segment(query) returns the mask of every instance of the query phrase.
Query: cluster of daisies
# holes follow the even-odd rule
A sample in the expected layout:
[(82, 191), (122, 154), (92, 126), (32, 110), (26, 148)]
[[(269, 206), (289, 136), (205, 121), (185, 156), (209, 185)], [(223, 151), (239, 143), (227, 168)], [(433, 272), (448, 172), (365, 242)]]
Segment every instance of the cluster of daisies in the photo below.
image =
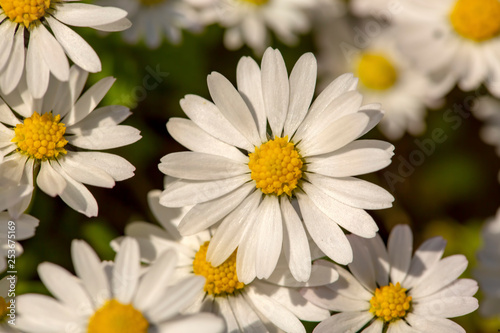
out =
[[(500, 0), (443, 0), (433, 3), (415, 0), (351, 0), (347, 9), (343, 1), (297, 0), (101, 0), (90, 4), (75, 0), (0, 0), (0, 244), (3, 250), (0, 271), (6, 271), (13, 254), (23, 253), (18, 241), (34, 236), (39, 220), (27, 214), (36, 187), (88, 217), (98, 216), (97, 201), (85, 185), (110, 188), (134, 175), (135, 167), (122, 157), (102, 151), (127, 146), (142, 138), (137, 128), (121, 124), (132, 112), (121, 105), (99, 106), (115, 79), (106, 77), (84, 91), (88, 75), (102, 70), (96, 51), (69, 26), (93, 28), (105, 32), (123, 31), (123, 38), (131, 43), (143, 38), (149, 47), (159, 47), (164, 35), (172, 42), (180, 42), (181, 30), (199, 31), (213, 22), (225, 28), (223, 43), (231, 50), (247, 45), (262, 59), (260, 64), (250, 57), (242, 57), (236, 68), (236, 85), (215, 71), (206, 78), (211, 100), (188, 94), (179, 103), (187, 118), (170, 118), (166, 126), (170, 135), (188, 150), (163, 156), (157, 168), (166, 176), (163, 191), (152, 190), (147, 199), (158, 224), (137, 221), (126, 226), (125, 235), (110, 243), (116, 253), (115, 261), (102, 261), (87, 243), (74, 239), (70, 250), (76, 276), (59, 266), (46, 262), (38, 266), (38, 275), (52, 296), (30, 293), (11, 298), (12, 281), (6, 277), (0, 281), (0, 332), (150, 333), (155, 332), (307, 332), (302, 322), (319, 322), (313, 332), (466, 332), (451, 319), (477, 310), (477, 281), (459, 278), (469, 263), (462, 254), (442, 258), (446, 243), (442, 237), (430, 238), (413, 251), (413, 234), (405, 224), (394, 227), (385, 245), (368, 210), (391, 208), (394, 197), (383, 188), (356, 176), (373, 173), (390, 165), (395, 146), (385, 141), (361, 138), (380, 123), (380, 130), (392, 141), (406, 133), (417, 134), (425, 130), (425, 110), (441, 100), (456, 84), (462, 91), (472, 91), (484, 84), (492, 96), (482, 96), (475, 105), (475, 113), (488, 124), (483, 137), (490, 143), (500, 145), (500, 126), (495, 97), (500, 97)], [(484, 315), (500, 313), (499, 215), (485, 226), (485, 243), (475, 275), (490, 296), (485, 300)], [(298, 35), (316, 27), (332, 32), (317, 34), (319, 63), (311, 52), (302, 55), (289, 72), (280, 51), (269, 47), (271, 35), (290, 46), (298, 42)], [(315, 96), (318, 70), (324, 77), (321, 92)], [(17, 242), (8, 235), (14, 223)]]

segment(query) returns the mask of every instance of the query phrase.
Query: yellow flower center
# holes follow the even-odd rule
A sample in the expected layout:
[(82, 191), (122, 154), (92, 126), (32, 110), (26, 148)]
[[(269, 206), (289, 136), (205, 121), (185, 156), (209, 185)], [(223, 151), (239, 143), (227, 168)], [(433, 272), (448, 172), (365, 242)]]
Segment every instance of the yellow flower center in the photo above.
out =
[(391, 88), (396, 82), (398, 78), (398, 74), (396, 69), (386, 56), (376, 53), (367, 52), (362, 55), (358, 62), (357, 69), (357, 74), (361, 82), (366, 88), (376, 90), (385, 90)]
[(145, 6), (151, 6), (159, 4), (166, 1), (167, 0), (139, 0), (140, 3)]
[(412, 297), (406, 295), (406, 289), (401, 287), (399, 281), (396, 285), (391, 284), (375, 290), (375, 294), (370, 301), (371, 306), (369, 311), (386, 322), (404, 317), (409, 309), (411, 304)]
[(5, 319), (8, 313), (8, 309), (7, 305), (8, 305), (7, 301), (2, 297), (0, 297), (0, 323)]
[(268, 3), (270, 1), (268, 0), (241, 0), (241, 1), (252, 4), (258, 6), (264, 5)]
[(204, 287), (204, 291), (211, 295), (233, 294), (235, 290), (244, 288), (244, 284), (238, 281), (236, 270), (236, 251), (222, 264), (214, 268), (210, 263), (206, 261), (206, 255), (209, 244), (209, 241), (208, 241), (201, 245), (199, 250), (196, 254), (193, 263), (193, 270), (194, 274), (203, 276), (207, 279)]
[(303, 163), (302, 158), (292, 142), (289, 142), (287, 136), (281, 138), (277, 137), (255, 148), (255, 152), (249, 154), (249, 161), (248, 165), (251, 172), (251, 177), (256, 183), (256, 187), (261, 189), (262, 193), (280, 195), (285, 192), (289, 197), (297, 186), (298, 181), (301, 179)]
[(39, 160), (45, 160), (53, 158), (57, 158), (59, 154), (66, 154), (67, 152), (64, 148), (68, 142), (64, 137), (66, 128), (64, 123), (60, 123), (60, 114), (53, 117), (51, 112), (40, 116), (36, 111), (32, 116), (25, 119), (23, 123), (15, 126), (15, 137), (10, 141), (17, 143), (18, 148), (17, 151)]
[(141, 312), (137, 310), (130, 304), (125, 305), (114, 299), (108, 301), (99, 309), (91, 317), (88, 324), (87, 333), (148, 333), (149, 322), (144, 317)]
[(0, 0), (0, 5), (3, 10), (9, 19), (16, 23), (23, 24), (27, 29), (33, 21), (37, 21), (45, 15), (46, 11), (51, 5), (51, 0)]
[(450, 15), (451, 23), (456, 32), (466, 38), (476, 41), (482, 41), (490, 39), (498, 35), (500, 31), (500, 1), (496, 0), (457, 0)]

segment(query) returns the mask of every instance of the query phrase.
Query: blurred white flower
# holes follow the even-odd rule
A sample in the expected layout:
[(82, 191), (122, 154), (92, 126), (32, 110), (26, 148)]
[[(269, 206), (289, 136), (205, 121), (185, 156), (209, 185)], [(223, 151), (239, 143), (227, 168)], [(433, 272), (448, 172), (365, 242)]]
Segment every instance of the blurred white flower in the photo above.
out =
[(350, 8), (353, 13), (358, 16), (371, 16), (383, 19), (387, 21), (392, 21), (393, 17), (398, 14), (401, 10), (404, 0), (351, 0), (349, 2)]
[(42, 98), (48, 87), (50, 74), (54, 76), (60, 81), (68, 81), (70, 77), (70, 67), (66, 55), (77, 65), (90, 72), (101, 72), (101, 63), (98, 56), (82, 37), (66, 26), (87, 27), (104, 31), (120, 31), (130, 27), (130, 22), (125, 18), (127, 12), (118, 8), (104, 7), (78, 2), (74, 0), (0, 0), (0, 76), (0, 90), (5, 94), (10, 94), (19, 83), (24, 72), (26, 72), (27, 86), (31, 94), (36, 98)]
[(404, 2), (403, 8), (400, 14), (395, 16), (396, 28), (398, 32), (398, 43), (402, 51), (415, 62), (416, 66), (431, 76), (435, 83), (434, 92), (436, 98), (446, 95), (458, 81), (458, 87), (465, 91), (474, 90), (484, 83), (493, 95), (500, 97), (500, 19), (500, 0), (451, 0), (431, 1), (409, 0)]
[(495, 217), (488, 220), (485, 224), (482, 230), (482, 235), (483, 247), (477, 254), (479, 263), (477, 268), (475, 269), (474, 274), (478, 281), (484, 296), (481, 302), (479, 310), (481, 314), (487, 317), (496, 316), (500, 316), (500, 229), (500, 208)]
[[(239, 254), (235, 251), (225, 262), (214, 268), (206, 259), (206, 253), (212, 234), (207, 230), (195, 235), (183, 237), (177, 232), (176, 227), (188, 210), (183, 208), (167, 208), (159, 204), (160, 191), (151, 191), (148, 196), (150, 208), (163, 228), (144, 222), (134, 222), (126, 227), (126, 235), (136, 238), (141, 248), (141, 253), (144, 261), (155, 263), (162, 254), (169, 249), (175, 249), (180, 255), (173, 275), (175, 280), (198, 275), (206, 277), (205, 290), (200, 290), (196, 302), (189, 308), (188, 312), (206, 311), (215, 313), (225, 318), (227, 325), (227, 332), (236, 333), (252, 331), (259, 332), (306, 332), (300, 320), (320, 321), (329, 317), (329, 312), (306, 301), (299, 293), (300, 288), (326, 285), (336, 280), (339, 275), (322, 260), (314, 261), (311, 276), (308, 282), (297, 282), (290, 273), (284, 258), (280, 261), (274, 274), (267, 280), (255, 280), (247, 285), (240, 282), (236, 270), (236, 258)], [(113, 248), (118, 249), (122, 238), (112, 242)]]
[[(337, 76), (345, 72), (354, 72), (359, 78), (358, 90), (364, 95), (363, 103), (380, 103), (385, 111), (384, 117), (379, 124), (379, 128), (389, 139), (394, 140), (401, 138), (406, 131), (413, 135), (421, 134), (425, 129), (425, 123), (426, 105), (430, 105), (429, 93), (431, 89), (430, 83), (426, 76), (414, 69), (408, 61), (397, 49), (395, 42), (395, 31), (391, 28), (387, 28), (377, 36), (368, 40), (361, 48), (356, 47), (354, 42), (356, 34), (351, 27), (344, 28), (337, 22), (324, 27), (325, 28), (317, 33), (325, 35), (317, 37), (321, 41), (319, 51), (319, 65), (325, 81)], [(343, 36), (336, 41), (329, 37), (340, 29), (344, 32)]]
[(228, 49), (232, 50), (241, 48), (244, 44), (248, 45), (256, 54), (262, 54), (266, 48), (271, 43), (269, 29), (274, 33), (279, 40), (289, 45), (293, 45), (298, 43), (298, 39), (297, 34), (302, 34), (309, 31), (311, 23), (307, 11), (315, 9), (319, 0), (215, 0), (213, 4), (204, 8), (201, 13), (208, 24), (216, 22), (226, 28), (224, 36), (224, 44)]
[(177, 44), (181, 42), (182, 36), (181, 30), (185, 29), (193, 31), (200, 31), (204, 26), (196, 9), (198, 7), (203, 6), (215, 0), (99, 0), (97, 4), (112, 6), (122, 8), (128, 12), (128, 18), (132, 23), (132, 27), (123, 32), (123, 36), (126, 41), (132, 44), (137, 44), (143, 37), (148, 48), (158, 48), (161, 44), (164, 36), (172, 43)]
[(15, 325), (9, 324), (9, 320), (10, 321), (15, 324), (16, 308), (16, 300), (12, 292), (12, 285), (14, 285), (14, 289), (17, 283), (17, 279), (14, 275), (14, 279), (11, 275), (7, 275), (0, 280), (0, 332), (5, 333), (15, 333), (20, 332)]
[(328, 256), (339, 263), (346, 264), (352, 261), (352, 251), (342, 228), (364, 237), (374, 237), (379, 227), (364, 209), (380, 209), (392, 206), (393, 197), (386, 190), (369, 182), (352, 177), (378, 170), (390, 164), (394, 146), (386, 142), (373, 140), (356, 140), (374, 127), (383, 116), (379, 105), (362, 105), (362, 95), (356, 91), (357, 80), (350, 74), (342, 75), (328, 86), (310, 106), (314, 94), (317, 68), (314, 56), (308, 52), (298, 60), (289, 77), (280, 51), (269, 48), (264, 54), (261, 70), (255, 61), (246, 57), (241, 59), (237, 68), (237, 90), (225, 77), (215, 72), (208, 76), (208, 87), (215, 104), (199, 96), (188, 95), (181, 102), (181, 106), (190, 119), (171, 118), (167, 125), (170, 135), (180, 143), (193, 151), (169, 154), (162, 158), (158, 168), (173, 179), (168, 183), (161, 197), (161, 204), (170, 207), (194, 206), (179, 224), (179, 231), (184, 235), (193, 235), (221, 221), (208, 248), (207, 258), (215, 267), (221, 264), (238, 248), (239, 257), (237, 265), (238, 275), (242, 282), (249, 283), (255, 278), (268, 278), (273, 272), (282, 251), (289, 259), (290, 270), (297, 281), (307, 281), (310, 275), (311, 261), (306, 229), (317, 246)]
[(56, 298), (38, 294), (26, 294), (16, 297), (18, 317), (16, 325), (23, 331), (36, 333), (40, 332), (133, 333), (190, 333), (194, 332), (223, 333), (225, 326), (223, 320), (212, 314), (204, 313), (189, 315), (179, 315), (185, 308), (191, 305), (203, 287), (205, 281), (202, 277), (193, 276), (173, 284), (170, 279), (177, 260), (175, 251), (164, 252), (155, 264), (151, 265), (145, 272), (141, 272), (139, 246), (133, 238), (126, 238), (123, 243), (113, 262), (101, 262), (97, 255), (87, 243), (77, 240), (72, 243), (72, 256), (77, 278), (61, 267), (50, 263), (39, 264), (38, 273), (43, 283)]
[(469, 279), (457, 279), (466, 269), (468, 262), (464, 255), (455, 255), (441, 259), (446, 243), (440, 236), (427, 240), (417, 249), (412, 257), (413, 236), (409, 226), (397, 225), (390, 233), (387, 249), (379, 235), (372, 239), (363, 239), (355, 235), (348, 236), (354, 251), (354, 261), (348, 265), (349, 271), (338, 265), (332, 263), (339, 274), (339, 280), (333, 284), (312, 290), (304, 289), (302, 293), (306, 299), (319, 306), (337, 312), (317, 326), (313, 332), (318, 333), (370, 332), (374, 333), (391, 332), (465, 332), (462, 327), (447, 318), (465, 315), (477, 309), (479, 303), (473, 296), (478, 290), (476, 281)]
[(487, 143), (496, 147), (496, 152), (500, 157), (500, 100), (489, 96), (483, 96), (476, 99), (472, 108), (473, 115), (480, 120), (484, 122), (484, 126), (481, 130), (480, 135), (483, 141)]
[(45, 95), (40, 99), (33, 98), (26, 87), (26, 80), (22, 79), (17, 89), (10, 94), (0, 94), (0, 153), (5, 156), (0, 165), (0, 186), (12, 186), (20, 184), (33, 185), (35, 176), (38, 187), (51, 196), (59, 195), (71, 208), (88, 216), (96, 216), (98, 212), (97, 201), (83, 184), (111, 188), (118, 181), (132, 177), (135, 169), (127, 160), (113, 154), (85, 150), (104, 150), (128, 145), (140, 139), (139, 131), (131, 126), (117, 125), (131, 114), (127, 107), (121, 106), (108, 106), (95, 109), (115, 81), (110, 77), (101, 80), (80, 96), (84, 87), (88, 73), (74, 65), (70, 71), (70, 81), (61, 82), (52, 77)]

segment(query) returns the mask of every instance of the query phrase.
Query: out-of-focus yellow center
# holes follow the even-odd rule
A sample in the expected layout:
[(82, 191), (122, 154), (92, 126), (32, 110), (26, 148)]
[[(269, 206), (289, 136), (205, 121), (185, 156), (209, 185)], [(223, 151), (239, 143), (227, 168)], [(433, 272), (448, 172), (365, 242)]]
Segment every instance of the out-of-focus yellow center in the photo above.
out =
[(151, 6), (159, 4), (164, 2), (168, 0), (139, 0), (139, 2), (143, 5), (147, 6)]
[(251, 177), (256, 183), (256, 187), (260, 189), (263, 193), (280, 195), (284, 193), (291, 197), (293, 191), (297, 186), (298, 181), (301, 179), (303, 163), (302, 158), (292, 142), (289, 142), (287, 136), (281, 138), (277, 137), (255, 148), (255, 152), (249, 154), (249, 161), (248, 165), (251, 172)]
[(2, 297), (0, 297), (0, 323), (4, 320), (8, 313), (8, 306), (7, 308), (8, 302)]
[(11, 141), (17, 144), (18, 148), (17, 151), (43, 161), (49, 159), (56, 158), (61, 154), (66, 154), (67, 152), (64, 148), (68, 142), (64, 137), (66, 129), (65, 124), (60, 123), (60, 115), (53, 116), (51, 112), (40, 116), (36, 111), (32, 116), (25, 119), (23, 123), (18, 125), (14, 128), (15, 136)]
[(233, 294), (236, 290), (244, 288), (244, 284), (238, 280), (236, 269), (236, 251), (222, 264), (214, 268), (210, 263), (206, 261), (206, 255), (209, 244), (209, 241), (208, 241), (201, 245), (199, 250), (196, 254), (193, 263), (193, 270), (194, 274), (203, 276), (207, 279), (204, 287), (204, 291), (211, 295), (216, 295)]
[(404, 317), (409, 309), (411, 304), (412, 297), (406, 295), (406, 289), (401, 287), (399, 281), (396, 285), (390, 284), (390, 285), (375, 289), (375, 294), (370, 301), (371, 306), (369, 311), (379, 318), (380, 318), (387, 322)]
[(130, 304), (125, 305), (114, 299), (108, 301), (99, 309), (93, 314), (89, 321), (87, 333), (148, 333), (149, 322), (144, 317), (141, 312), (136, 309)]
[(268, 0), (241, 0), (241, 1), (255, 5), (259, 6), (267, 4), (270, 1)]
[(7, 17), (14, 22), (21, 24), (28, 28), (32, 22), (37, 21), (45, 15), (47, 9), (50, 8), (51, 0), (0, 0), (0, 5)]
[(450, 14), (450, 20), (455, 31), (464, 37), (476, 41), (484, 41), (497, 36), (500, 32), (500, 0), (458, 0)]
[(396, 82), (398, 78), (397, 70), (388, 58), (382, 54), (369, 52), (365, 52), (360, 58), (357, 65), (357, 74), (361, 82), (366, 88), (376, 90), (385, 90), (391, 88)]

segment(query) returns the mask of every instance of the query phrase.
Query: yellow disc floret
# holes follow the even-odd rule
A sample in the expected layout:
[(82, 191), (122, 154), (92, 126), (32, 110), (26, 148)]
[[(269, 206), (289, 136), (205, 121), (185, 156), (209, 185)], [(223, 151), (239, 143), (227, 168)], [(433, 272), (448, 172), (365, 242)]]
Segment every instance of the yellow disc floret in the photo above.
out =
[(386, 322), (398, 319), (404, 317), (409, 309), (411, 304), (412, 297), (406, 295), (406, 289), (401, 287), (399, 281), (395, 286), (391, 283), (387, 286), (375, 289), (375, 294), (370, 301), (371, 306), (369, 311)]
[(302, 177), (302, 172), (303, 162), (301, 157), (294, 144), (288, 141), (288, 136), (281, 138), (277, 137), (255, 148), (255, 152), (249, 154), (249, 161), (248, 165), (251, 172), (251, 177), (256, 183), (256, 187), (266, 194), (275, 194), (279, 196), (284, 193), (291, 197), (293, 191), (297, 186), (298, 182)]
[(214, 268), (210, 263), (206, 261), (206, 255), (209, 244), (209, 241), (208, 241), (201, 245), (199, 250), (196, 254), (193, 263), (193, 270), (194, 274), (203, 276), (207, 279), (204, 287), (204, 291), (211, 295), (220, 295), (233, 294), (236, 290), (244, 288), (244, 284), (238, 280), (236, 269), (236, 251), (222, 264)]
[(139, 0), (140, 3), (145, 6), (151, 6), (159, 4), (164, 2), (168, 0)]
[(382, 54), (369, 52), (365, 52), (360, 58), (357, 65), (357, 74), (361, 82), (366, 88), (376, 90), (385, 90), (391, 88), (396, 82), (398, 78), (397, 70), (388, 58)]
[(37, 21), (45, 15), (47, 9), (50, 8), (51, 0), (0, 0), (0, 5), (4, 12), (11, 21), (21, 24), (28, 28), (32, 22)]
[(497, 36), (500, 32), (500, 0), (458, 0), (450, 14), (450, 18), (452, 25), (456, 32), (466, 38), (476, 41), (484, 41)]
[(7, 301), (2, 297), (0, 297), (0, 323), (5, 319), (8, 313)]
[(136, 309), (130, 304), (123, 304), (114, 299), (108, 301), (90, 317), (87, 333), (148, 333), (149, 322), (144, 317), (141, 312)]
[(265, 5), (270, 0), (242, 0), (242, 1), (253, 4), (253, 5), (262, 6), (260, 5)]
[(64, 148), (68, 142), (64, 137), (66, 129), (65, 124), (60, 123), (60, 115), (53, 116), (51, 112), (40, 116), (36, 111), (32, 116), (25, 119), (23, 123), (18, 125), (14, 128), (15, 136), (11, 141), (17, 144), (18, 148), (17, 151), (39, 160), (45, 160), (53, 158), (57, 158), (60, 154), (66, 154), (67, 152)]

